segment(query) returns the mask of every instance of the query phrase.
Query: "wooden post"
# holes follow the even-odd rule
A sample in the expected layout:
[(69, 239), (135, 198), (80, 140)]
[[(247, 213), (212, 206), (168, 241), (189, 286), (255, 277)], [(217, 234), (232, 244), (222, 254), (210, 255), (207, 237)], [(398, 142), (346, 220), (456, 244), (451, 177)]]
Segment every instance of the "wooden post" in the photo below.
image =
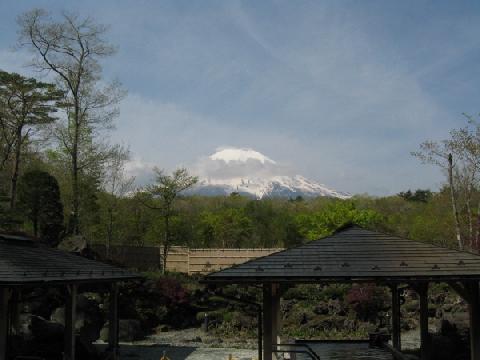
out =
[(480, 302), (479, 281), (466, 281), (461, 283), (452, 282), (448, 284), (468, 303), (470, 332), (470, 353), (471, 351), (470, 360), (480, 360)]
[(263, 320), (262, 307), (258, 306), (258, 317), (257, 321), (258, 321), (257, 327), (258, 337), (258, 360), (262, 360), (263, 354), (263, 335), (262, 337)]
[(109, 300), (109, 335), (108, 339), (109, 345), (108, 349), (111, 354), (111, 359), (115, 360), (118, 359), (119, 351), (118, 342), (119, 338), (118, 325), (118, 297), (119, 289), (117, 283), (113, 283), (111, 286)]
[(273, 331), (272, 327), (273, 327), (272, 296), (272, 284), (263, 284), (263, 360), (272, 360), (272, 353)]
[(467, 289), (469, 300), (468, 309), (469, 307), (470, 338), (471, 360), (480, 360), (480, 303), (479, 284), (476, 280), (468, 283), (464, 284)]
[(20, 291), (17, 289), (13, 288), (11, 291), (10, 299), (9, 304), (9, 322), (10, 332), (16, 335), (19, 333), (20, 321), (19, 316), (20, 318)]
[(76, 315), (77, 295), (78, 289), (76, 284), (70, 284), (72, 285), (67, 285), (65, 311), (65, 332), (64, 355), (64, 360), (75, 360), (75, 329)]
[(401, 351), (401, 338), (400, 315), (400, 307), (398, 287), (396, 284), (391, 285), (392, 301), (392, 307), (391, 305), (392, 315), (391, 317), (392, 321), (392, 344), (395, 349)]
[[(279, 335), (281, 327), (281, 315), (280, 302), (281, 298), (280, 293), (280, 288), (278, 284), (274, 284), (272, 287), (272, 341), (276, 344), (280, 344), (281, 340)], [(274, 357), (278, 359), (280, 354), (276, 353)], [(279, 349), (278, 345), (276, 349)]]
[(8, 320), (9, 312), (8, 314), (9, 300), (10, 290), (1, 286), (0, 291), (0, 360), (7, 360), (8, 331)]
[(430, 344), (428, 328), (428, 283), (417, 285), (416, 290), (419, 295), (420, 299), (420, 331), (421, 353), (421, 359), (426, 360), (430, 359)]

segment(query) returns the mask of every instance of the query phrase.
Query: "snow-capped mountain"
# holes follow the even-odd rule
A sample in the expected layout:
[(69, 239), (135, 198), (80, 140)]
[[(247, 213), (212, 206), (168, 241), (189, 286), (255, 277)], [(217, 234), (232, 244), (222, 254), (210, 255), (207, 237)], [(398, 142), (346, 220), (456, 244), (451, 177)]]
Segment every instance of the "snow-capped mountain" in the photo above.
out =
[(207, 158), (202, 160), (198, 166), (200, 181), (189, 193), (204, 195), (227, 195), (234, 192), (258, 198), (271, 197), (279, 197), (294, 198), (298, 196), (309, 197), (325, 196), (346, 199), (351, 195), (331, 189), (322, 184), (310, 180), (300, 175), (285, 175), (289, 171), (270, 158), (252, 149), (222, 148)]

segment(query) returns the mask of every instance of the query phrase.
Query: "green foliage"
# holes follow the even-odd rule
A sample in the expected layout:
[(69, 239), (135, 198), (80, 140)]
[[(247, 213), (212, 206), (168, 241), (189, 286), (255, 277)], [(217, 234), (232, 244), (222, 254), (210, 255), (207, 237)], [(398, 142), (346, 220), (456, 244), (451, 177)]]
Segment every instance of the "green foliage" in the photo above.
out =
[(410, 191), (412, 190), (408, 190), (405, 192), (400, 192), (398, 195), (408, 201), (417, 201), (426, 203), (432, 198), (433, 194), (430, 190), (426, 190), (418, 189), (414, 192)]
[(356, 224), (365, 227), (371, 227), (379, 223), (382, 219), (381, 215), (373, 210), (365, 209), (358, 209), (353, 201), (337, 201), (328, 205), (326, 209), (309, 214), (301, 214), (297, 216), (296, 220), (299, 228), (299, 232), (307, 239), (312, 240), (326, 236), (332, 233), (336, 230), (348, 224)]
[(63, 230), (63, 206), (60, 199), (60, 193), (58, 184), (55, 178), (46, 172), (38, 170), (34, 170), (26, 173), (20, 179), (18, 193), (19, 206), (22, 210), (28, 220), (32, 223), (34, 236), (39, 236), (50, 244), (55, 245), (59, 242), (61, 234)]

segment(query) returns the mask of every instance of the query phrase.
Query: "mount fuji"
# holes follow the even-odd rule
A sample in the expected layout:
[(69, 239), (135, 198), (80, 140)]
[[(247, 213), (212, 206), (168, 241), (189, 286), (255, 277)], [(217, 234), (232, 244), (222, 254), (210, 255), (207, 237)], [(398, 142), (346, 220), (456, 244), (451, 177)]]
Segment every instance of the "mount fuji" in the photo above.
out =
[(218, 149), (214, 154), (200, 160), (196, 167), (195, 171), (199, 176), (199, 182), (187, 194), (192, 194), (212, 196), (217, 195), (228, 195), (232, 193), (237, 193), (260, 199), (272, 197), (294, 198), (299, 196), (309, 198), (321, 196), (345, 199), (351, 197), (350, 194), (334, 190), (324, 185), (306, 178), (300, 175), (292, 175), (289, 169), (259, 152), (252, 149), (227, 147)]

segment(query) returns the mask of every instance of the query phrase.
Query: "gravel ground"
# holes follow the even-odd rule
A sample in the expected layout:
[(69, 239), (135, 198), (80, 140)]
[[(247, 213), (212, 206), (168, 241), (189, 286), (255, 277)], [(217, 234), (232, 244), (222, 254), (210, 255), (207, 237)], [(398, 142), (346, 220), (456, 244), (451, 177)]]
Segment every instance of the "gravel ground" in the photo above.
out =
[(258, 358), (255, 350), (246, 350), (227, 348), (209, 348), (180, 346), (136, 345), (123, 345), (121, 348), (121, 359), (124, 360), (132, 359), (151, 360), (159, 360), (164, 354), (171, 360), (227, 360), (230, 354), (237, 360), (250, 360)]
[[(144, 340), (131, 343), (120, 343), (120, 355), (121, 360), (159, 360), (164, 354), (171, 360), (228, 360), (230, 354), (234, 360), (253, 360), (258, 358), (258, 353), (253, 342), (231, 342), (225, 343), (220, 339), (205, 333), (199, 329), (188, 329), (179, 331), (161, 332), (150, 336)], [(103, 349), (106, 345), (100, 343), (96, 345)]]

